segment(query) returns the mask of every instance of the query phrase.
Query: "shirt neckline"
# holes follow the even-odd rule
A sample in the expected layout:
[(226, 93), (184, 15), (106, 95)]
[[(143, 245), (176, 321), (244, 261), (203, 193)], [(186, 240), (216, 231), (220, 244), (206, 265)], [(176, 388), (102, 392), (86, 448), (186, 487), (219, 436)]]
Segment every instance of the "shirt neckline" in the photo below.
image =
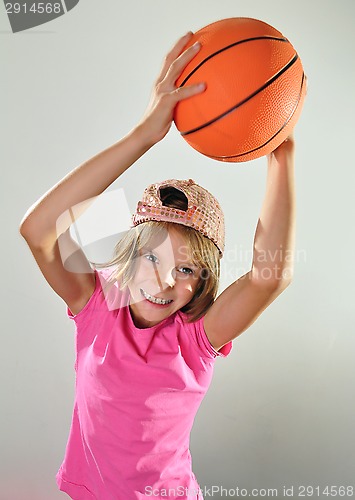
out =
[(174, 313), (155, 325), (151, 326), (152, 327), (141, 328), (136, 326), (133, 319), (130, 308), (130, 293), (128, 287), (127, 290), (127, 300), (125, 310), (126, 308), (126, 313), (128, 318), (129, 326), (132, 331), (142, 335), (153, 333), (159, 328), (166, 325), (168, 323), (173, 322), (173, 319), (176, 314), (177, 313)]

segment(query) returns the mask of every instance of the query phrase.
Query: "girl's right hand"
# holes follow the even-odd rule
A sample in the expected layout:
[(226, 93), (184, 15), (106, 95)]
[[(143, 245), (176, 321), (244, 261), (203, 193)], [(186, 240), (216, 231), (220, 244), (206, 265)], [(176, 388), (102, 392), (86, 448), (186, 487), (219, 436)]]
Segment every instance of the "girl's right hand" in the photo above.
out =
[(182, 100), (191, 97), (204, 91), (206, 85), (202, 82), (181, 88), (177, 88), (175, 83), (185, 67), (193, 58), (197, 54), (201, 47), (198, 42), (184, 51), (183, 50), (186, 45), (191, 38), (192, 31), (180, 38), (165, 58), (162, 69), (155, 83), (148, 108), (138, 126), (143, 130), (148, 143), (152, 145), (162, 140), (170, 129), (173, 118), (174, 109), (177, 103)]

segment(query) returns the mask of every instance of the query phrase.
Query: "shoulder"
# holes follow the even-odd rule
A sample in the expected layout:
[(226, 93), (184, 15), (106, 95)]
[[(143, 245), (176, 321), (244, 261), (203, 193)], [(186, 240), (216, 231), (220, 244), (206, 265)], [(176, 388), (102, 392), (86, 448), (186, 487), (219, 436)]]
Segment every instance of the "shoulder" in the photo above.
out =
[(101, 294), (102, 298), (105, 302), (109, 310), (119, 309), (128, 305), (129, 301), (129, 294), (128, 289), (122, 289), (121, 285), (116, 276), (116, 268), (103, 268), (101, 269), (95, 269), (96, 281), (98, 282), (96, 288)]
[(189, 323), (189, 316), (179, 310), (176, 314), (175, 321), (180, 324), (191, 340), (198, 349), (201, 355), (205, 357), (214, 359), (218, 357), (226, 357), (231, 352), (232, 348), (232, 342), (229, 342), (218, 350), (216, 350), (209, 340), (205, 330), (204, 324), (205, 316), (203, 316), (197, 320)]
[(68, 314), (70, 318), (77, 320), (87, 317), (93, 310), (97, 314), (100, 310), (105, 311), (111, 311), (116, 310), (124, 306), (126, 294), (121, 290), (119, 284), (115, 278), (115, 275), (113, 270), (109, 268), (103, 268), (101, 269), (94, 269), (95, 283), (92, 293), (86, 302), (80, 310), (80, 311), (75, 314), (68, 308)]

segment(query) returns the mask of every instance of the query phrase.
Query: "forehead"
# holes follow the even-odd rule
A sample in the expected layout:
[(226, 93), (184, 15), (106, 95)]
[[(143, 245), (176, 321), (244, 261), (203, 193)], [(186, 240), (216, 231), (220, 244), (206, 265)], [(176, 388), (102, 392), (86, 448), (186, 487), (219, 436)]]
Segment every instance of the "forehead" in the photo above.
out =
[(176, 259), (183, 260), (191, 260), (192, 252), (188, 239), (179, 228), (174, 225), (171, 225), (167, 228), (160, 228), (159, 231), (152, 231), (146, 243), (142, 247), (162, 253), (167, 256), (172, 256)]

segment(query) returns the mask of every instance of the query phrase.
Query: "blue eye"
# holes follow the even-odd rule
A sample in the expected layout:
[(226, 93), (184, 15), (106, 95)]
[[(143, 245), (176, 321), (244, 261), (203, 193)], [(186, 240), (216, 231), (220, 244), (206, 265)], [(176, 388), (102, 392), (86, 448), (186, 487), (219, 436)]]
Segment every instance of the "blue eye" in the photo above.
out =
[(158, 261), (157, 257), (153, 254), (146, 254), (144, 257), (148, 260), (152, 262), (157, 263)]
[(184, 274), (191, 275), (189, 274), (193, 274), (193, 270), (187, 267), (181, 267), (177, 269)]

